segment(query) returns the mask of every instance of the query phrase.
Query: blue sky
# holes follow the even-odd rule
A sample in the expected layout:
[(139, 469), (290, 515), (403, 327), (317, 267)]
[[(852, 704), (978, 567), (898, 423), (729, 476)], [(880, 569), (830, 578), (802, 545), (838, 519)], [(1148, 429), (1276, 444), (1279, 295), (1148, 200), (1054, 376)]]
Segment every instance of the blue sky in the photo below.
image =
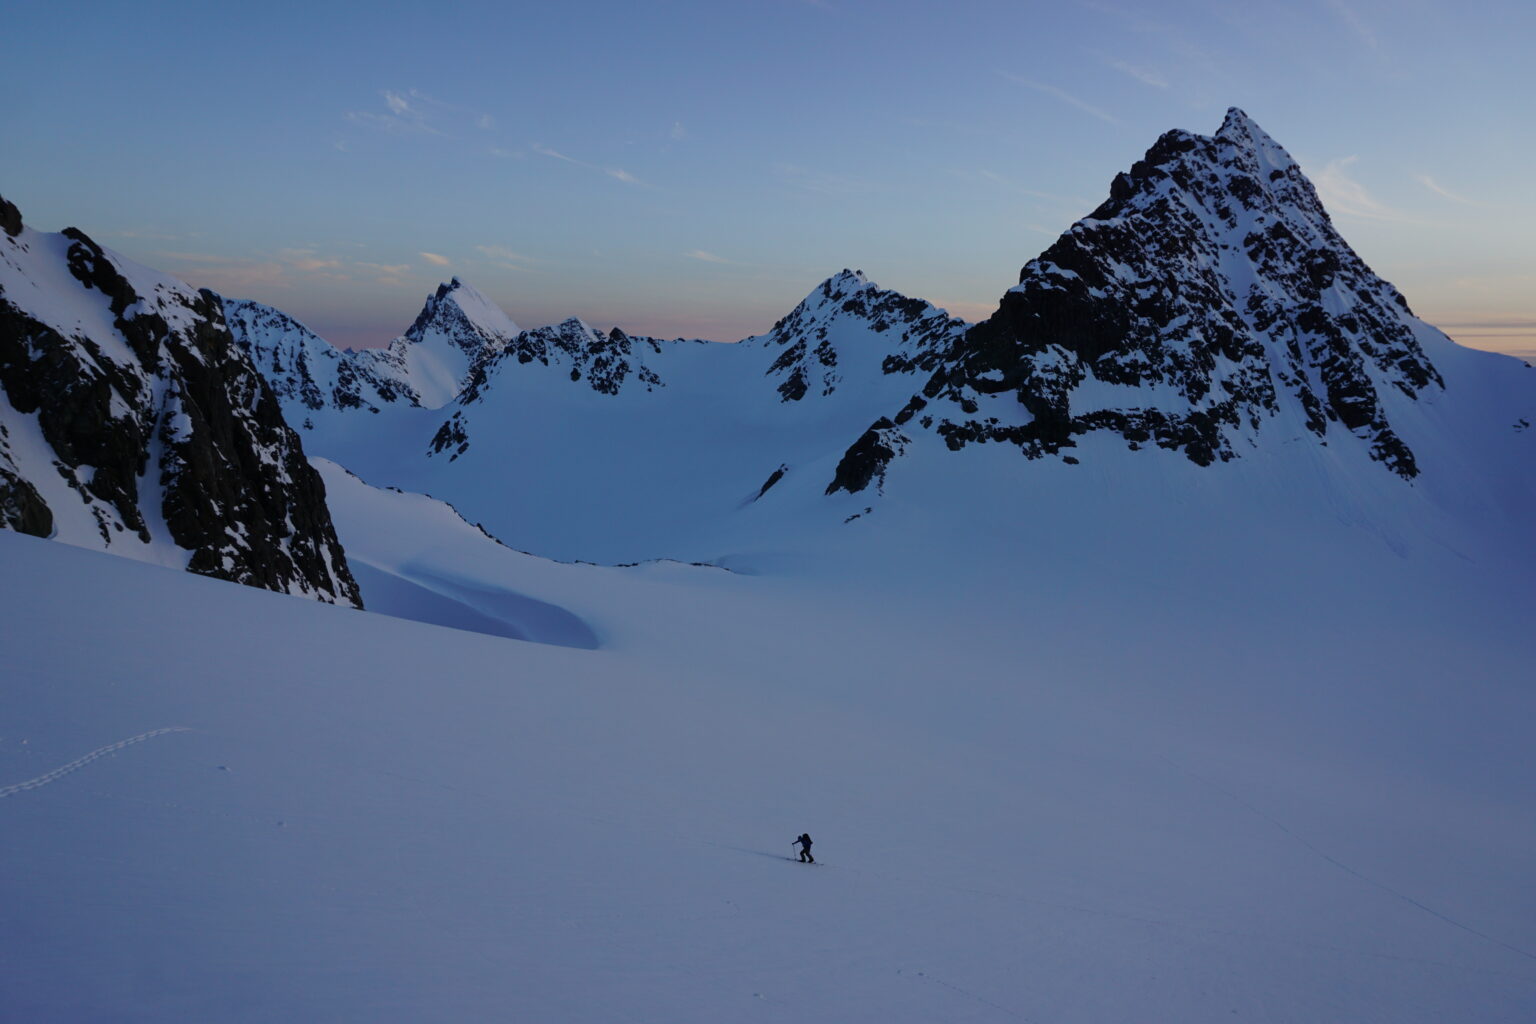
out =
[(915, 3), (850, 0), (744, 0), (738, 3), (192, 4), (8, 2), (0, 89), (0, 191), (42, 230), (75, 225), (124, 254), (229, 295), (274, 303), (339, 344), (378, 344), (405, 329), (434, 284), (457, 274), (494, 298), (524, 327), (579, 315), (597, 327), (732, 340), (767, 329), (823, 278), (846, 266), (972, 319), (987, 315), (1024, 263), (1105, 197), (1110, 180), (1170, 127), (1214, 133), (1227, 106), (1241, 106), (1303, 164), (1348, 241), (1427, 318), (1464, 342), (1536, 356), (1536, 75), (1529, 55), (1536, 22), (1531, 3), (1338, 0), (1252, 3), (988, 2)]

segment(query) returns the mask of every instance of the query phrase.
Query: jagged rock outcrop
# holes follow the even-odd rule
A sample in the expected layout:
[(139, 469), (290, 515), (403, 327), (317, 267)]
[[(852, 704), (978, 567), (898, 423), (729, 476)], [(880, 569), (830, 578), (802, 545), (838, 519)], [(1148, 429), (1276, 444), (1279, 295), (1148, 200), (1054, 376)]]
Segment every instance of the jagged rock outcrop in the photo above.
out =
[(376, 414), (393, 404), (415, 405), (416, 397), (403, 372), (381, 373), (372, 365), (338, 349), (283, 312), (252, 301), (222, 299), (224, 318), (238, 344), (259, 368), (283, 406), (292, 426), (313, 425), (312, 414), (326, 410), (361, 410)]
[(1180, 451), (1201, 466), (1234, 458), (1279, 420), (1293, 421), (1318, 439), (1364, 444), (1372, 458), (1406, 480), (1418, 473), (1414, 454), (1391, 425), (1383, 395), (1389, 391), (1413, 398), (1443, 382), (1414, 336), (1412, 312), (1395, 288), (1375, 276), (1336, 232), (1313, 187), (1287, 153), (1235, 107), (1214, 137), (1169, 131), (1130, 170), (1114, 179), (1108, 200), (1022, 269), (1019, 284), (1005, 294), (996, 313), (947, 345), (918, 354), (910, 367), (930, 374), (927, 383), (893, 418), (935, 432), (955, 450), (976, 441), (1014, 444), (1029, 458), (1059, 453), (1090, 432), (1112, 432), (1133, 449), (1150, 444)]
[(834, 336), (839, 326), (849, 323), (883, 337), (883, 373), (908, 373), (928, 353), (937, 351), (958, 336), (966, 325), (932, 304), (875, 286), (860, 271), (846, 270), (826, 280), (765, 336), (752, 341), (779, 350), (767, 372), (774, 379), (781, 401), (794, 402), (804, 399), (809, 392), (829, 397), (843, 380), (844, 369), (839, 369), (839, 346)]
[(557, 324), (521, 332), (507, 343), (501, 351), (482, 360), (472, 373), (463, 395), (464, 405), (480, 401), (488, 380), (506, 367), (536, 363), (542, 367), (557, 367), (573, 382), (583, 382), (593, 391), (607, 395), (618, 395), (632, 377), (636, 388), (651, 392), (665, 386), (664, 379), (646, 362), (661, 353), (665, 343), (653, 338), (629, 335), (616, 327), (606, 335), (574, 317)]
[(219, 298), (120, 259), (74, 228), (50, 236), (8, 224), (0, 258), (0, 525), (168, 564), (183, 564), (192, 572), (274, 590), (360, 606), (359, 593), (329, 518), (322, 484), (264, 379), (229, 335)]

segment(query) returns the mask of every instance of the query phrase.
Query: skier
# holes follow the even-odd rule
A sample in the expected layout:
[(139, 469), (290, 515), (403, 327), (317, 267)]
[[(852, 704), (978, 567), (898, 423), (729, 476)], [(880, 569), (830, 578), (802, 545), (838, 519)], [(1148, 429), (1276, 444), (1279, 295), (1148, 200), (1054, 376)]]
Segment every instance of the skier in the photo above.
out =
[(812, 841), (808, 833), (803, 833), (794, 842), (799, 844), (801, 848), (799, 859), (801, 863), (815, 863), (814, 858), (811, 854)]

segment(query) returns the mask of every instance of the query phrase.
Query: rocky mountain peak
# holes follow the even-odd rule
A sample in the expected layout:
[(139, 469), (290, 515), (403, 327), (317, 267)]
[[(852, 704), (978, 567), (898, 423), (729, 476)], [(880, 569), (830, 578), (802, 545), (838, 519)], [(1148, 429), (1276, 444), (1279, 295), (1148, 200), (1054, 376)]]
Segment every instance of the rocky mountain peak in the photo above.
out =
[[(1416, 338), (1417, 323), (1400, 294), (1370, 270), (1335, 230), (1314, 189), (1289, 154), (1241, 110), (1231, 109), (1216, 137), (1168, 131), (1129, 169), (1112, 180), (1109, 199), (1024, 267), (994, 315), (929, 361), (931, 380), (892, 421), (898, 427), (922, 410), (917, 426), (932, 428), (954, 449), (979, 441), (1008, 441), (1033, 459), (1077, 446), (1075, 438), (1094, 432), (1116, 433), (1132, 449), (1149, 444), (1180, 451), (1200, 465), (1230, 459), (1259, 443), (1267, 425), (1291, 421), (1318, 439), (1362, 444), (1373, 459), (1407, 480), (1417, 474), (1416, 461), (1387, 416), (1388, 398), (1443, 386)], [(840, 479), (868, 479), (871, 473), (840, 473)]]
[(838, 388), (851, 361), (873, 362), (877, 373), (910, 372), (915, 363), (956, 336), (965, 324), (929, 303), (878, 287), (859, 270), (846, 269), (826, 279), (765, 335), (746, 343), (765, 345), (777, 353), (767, 370), (783, 402), (798, 402), (810, 394), (831, 395)]
[(440, 284), (433, 295), (429, 296), (416, 319), (403, 337), (413, 344), (428, 341), (435, 332), (474, 358), (481, 356), (487, 349), (498, 350), (520, 331), (519, 327), (492, 301), (456, 276), (448, 282)]

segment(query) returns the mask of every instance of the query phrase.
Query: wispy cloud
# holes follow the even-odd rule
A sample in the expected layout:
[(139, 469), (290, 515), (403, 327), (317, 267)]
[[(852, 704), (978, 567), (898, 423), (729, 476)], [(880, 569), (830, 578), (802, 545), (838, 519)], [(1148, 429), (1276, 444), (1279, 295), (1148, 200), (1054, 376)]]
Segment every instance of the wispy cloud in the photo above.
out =
[(1133, 78), (1148, 86), (1159, 89), (1169, 89), (1169, 82), (1157, 71), (1129, 63), (1115, 58), (1102, 57), (1103, 62), (1109, 67)]
[(605, 166), (577, 159), (540, 143), (533, 143), (530, 147), (535, 153), (593, 171), (597, 171), (628, 184), (643, 185), (642, 181), (622, 168)]
[(1055, 86), (1025, 78), (1010, 72), (999, 70), (998, 74), (1009, 81), (1053, 97), (1107, 123), (1119, 125), (1121, 121), (1111, 114)]
[(423, 260), (432, 265), (442, 267), (446, 267), (451, 265), (451, 260), (443, 255), (435, 253), (422, 251), (418, 254)]
[(475, 247), (476, 251), (487, 258), (493, 266), (505, 270), (523, 273), (534, 269), (533, 264), (540, 262), (531, 257), (500, 245), (481, 245)]
[(506, 247), (498, 245), (483, 245), (475, 247), (478, 252), (489, 258), (506, 261), (531, 261), (531, 257), (514, 251)]
[(680, 141), (686, 139), (688, 134), (686, 128), (680, 121), (675, 121), (668, 133), (670, 138), (675, 141)]
[(432, 123), (435, 115), (444, 105), (440, 104), (414, 89), (403, 92), (387, 89), (380, 92), (386, 111), (351, 111), (346, 114), (347, 119), (356, 124), (395, 134), (419, 134), (444, 135), (442, 131)]
[(730, 264), (735, 262), (710, 252), (698, 249), (694, 249), (684, 253), (686, 257), (703, 262), (721, 264)]
[(806, 191), (835, 196), (861, 194), (880, 191), (882, 187), (865, 179), (807, 168), (793, 163), (780, 162), (773, 165), (773, 172), (785, 183)]
[(405, 279), (411, 272), (412, 268), (410, 264), (389, 265), (369, 262), (360, 262), (354, 265), (360, 271), (371, 276), (376, 283), (388, 287), (396, 288), (405, 287), (407, 283)]
[[(366, 128), (399, 136), (428, 135), (446, 138), (457, 138), (476, 130), (483, 133), (496, 131), (496, 121), (493, 115), (467, 106), (440, 100), (412, 87), (406, 90), (385, 89), (378, 92), (383, 105), (383, 110), (359, 110), (346, 112), (345, 116), (348, 121)], [(348, 152), (347, 140), (340, 140), (335, 148)]]
[(1444, 198), (1459, 204), (1476, 206), (1481, 204), (1452, 191), (1439, 184), (1435, 179), (1426, 174), (1418, 174), (1413, 177), (1428, 189)]
[(1330, 161), (1313, 178), (1313, 182), (1325, 206), (1332, 214), (1385, 222), (1413, 223), (1415, 219), (1379, 201), (1366, 186), (1351, 176), (1350, 170), (1358, 160), (1357, 154)]
[(294, 269), (301, 272), (310, 273), (317, 271), (331, 269), (338, 269), (343, 266), (339, 260), (326, 260), (313, 257), (302, 257), (293, 260), (288, 264)]
[(986, 168), (958, 168), (954, 172), (964, 179), (975, 177), (1013, 192), (1035, 198), (1078, 207), (1090, 208), (1095, 204), (1085, 197), (1069, 196), (1032, 189), (1009, 177)]

